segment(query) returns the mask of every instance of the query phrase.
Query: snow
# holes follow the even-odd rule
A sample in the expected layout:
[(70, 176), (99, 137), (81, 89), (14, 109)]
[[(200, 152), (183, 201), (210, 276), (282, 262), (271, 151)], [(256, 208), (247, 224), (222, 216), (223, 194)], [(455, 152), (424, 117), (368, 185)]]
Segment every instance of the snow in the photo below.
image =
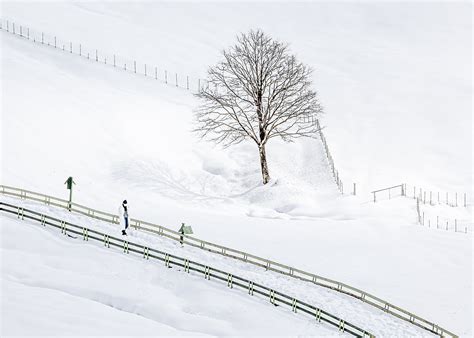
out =
[(261, 298), (248, 296), (245, 291), (227, 288), (225, 284), (213, 281), (206, 281), (202, 277), (167, 268), (162, 264), (144, 260), (137, 256), (126, 256), (118, 250), (109, 249), (80, 240), (63, 237), (57, 229), (44, 229), (37, 223), (23, 222), (11, 217), (2, 217), (1, 223), (2, 229), (1, 253), (2, 261), (2, 336), (11, 335), (105, 335), (202, 336), (243, 335), (339, 335), (337, 329), (317, 322), (312, 318), (293, 314), (290, 309), (276, 308)]
[[(2, 3), (2, 16), (67, 40), (148, 63), (195, 77), (203, 76), (206, 67), (216, 61), (219, 51), (232, 42), (236, 33), (256, 26), (289, 43), (301, 60), (316, 68), (315, 83), (327, 112), (323, 121), (328, 142), (346, 187), (357, 181), (359, 196), (340, 195), (332, 179), (319, 140), (307, 140), (290, 144), (272, 142), (267, 147), (272, 184), (261, 187), (256, 147), (249, 143), (223, 150), (200, 141), (192, 133), (192, 111), (198, 103), (187, 91), (127, 73), (1, 32), (2, 54), (1, 183), (64, 197), (68, 194), (62, 184), (69, 175), (75, 177), (74, 201), (115, 214), (121, 200), (129, 200), (132, 216), (178, 229), (182, 222), (192, 225), (197, 237), (239, 249), (350, 284), (378, 296), (460, 334), (472, 336), (472, 235), (418, 227), (415, 200), (400, 198), (372, 203), (367, 191), (404, 182), (451, 193), (472, 192), (471, 118), (470, 4), (353, 4), (347, 3), (257, 4), (250, 14), (246, 4), (227, 4), (217, 7), (212, 4), (136, 3), (132, 4), (55, 2), (51, 3)], [(430, 214), (473, 221), (471, 209), (436, 207)], [(404, 322), (393, 327), (385, 316), (375, 328), (384, 334), (398, 329), (415, 334)], [(320, 302), (335, 309), (339, 298), (332, 295)], [(346, 303), (341, 312), (357, 318)], [(306, 287), (299, 284), (291, 290), (297, 294)], [(245, 267), (227, 265), (244, 273)]]

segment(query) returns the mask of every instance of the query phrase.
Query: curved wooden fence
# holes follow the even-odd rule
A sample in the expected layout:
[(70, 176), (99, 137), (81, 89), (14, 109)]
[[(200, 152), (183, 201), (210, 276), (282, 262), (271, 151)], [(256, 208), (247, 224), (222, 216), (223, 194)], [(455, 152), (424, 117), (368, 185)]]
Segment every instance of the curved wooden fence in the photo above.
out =
[[(438, 325), (364, 291), (341, 282), (333, 280), (283, 264), (276, 262), (245, 252), (223, 246), (183, 234), (160, 225), (136, 219), (130, 219), (130, 225), (137, 229), (160, 235), (207, 251), (219, 254), (255, 265), (273, 271), (302, 280), (352, 296), (368, 304), (419, 327), (423, 328), (442, 337), (457, 337), (457, 335), (443, 328)], [(45, 203), (45, 204), (66, 209), (100, 220), (116, 224), (118, 224), (119, 219), (117, 215), (97, 210), (75, 203), (70, 203), (66, 200), (18, 188), (2, 185), (0, 185), (0, 193), (2, 194)]]
[(184, 269), (185, 272), (189, 273), (193, 271), (203, 275), (208, 281), (212, 278), (227, 283), (228, 288), (238, 287), (247, 291), (249, 295), (260, 295), (266, 297), (274, 306), (283, 305), (291, 307), (292, 311), (296, 313), (300, 311), (313, 317), (319, 322), (325, 322), (335, 327), (340, 331), (345, 332), (357, 337), (374, 337), (374, 335), (363, 329), (323, 310), (278, 291), (267, 287), (246, 279), (209, 266), (139, 244), (134, 243), (121, 238), (117, 238), (91, 229), (70, 223), (50, 216), (14, 205), (6, 203), (0, 202), (0, 211), (16, 215), (20, 220), (29, 219), (40, 222), (44, 226), (49, 225), (61, 229), (61, 232), (66, 235), (69, 233), (78, 235), (85, 241), (94, 240), (102, 243), (106, 248), (114, 247), (122, 249), (124, 253), (129, 254), (130, 252), (142, 255), (144, 259), (155, 259), (164, 262), (166, 267), (178, 266)]

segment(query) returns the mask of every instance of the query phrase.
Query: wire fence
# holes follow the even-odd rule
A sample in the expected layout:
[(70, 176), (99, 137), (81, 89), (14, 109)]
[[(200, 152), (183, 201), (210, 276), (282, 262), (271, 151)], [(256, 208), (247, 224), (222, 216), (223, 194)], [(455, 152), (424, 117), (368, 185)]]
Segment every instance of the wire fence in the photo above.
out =
[(94, 240), (103, 244), (104, 247), (109, 248), (113, 247), (121, 249), (126, 254), (135, 253), (148, 260), (153, 259), (161, 261), (168, 267), (177, 266), (184, 269), (185, 273), (195, 272), (204, 276), (206, 280), (215, 280), (226, 283), (229, 288), (237, 287), (246, 290), (249, 295), (259, 295), (265, 297), (272, 304), (276, 306), (280, 305), (290, 307), (295, 314), (299, 312), (309, 315), (314, 318), (319, 322), (324, 322), (338, 328), (339, 331), (348, 333), (357, 337), (375, 337), (370, 332), (312, 305), (308, 304), (286, 294), (224, 271), (184, 258), (142, 245), (138, 244), (81, 226), (77, 225), (43, 214), (14, 205), (0, 202), (0, 211), (6, 212), (15, 215), (21, 220), (28, 219), (40, 222), (44, 226), (52, 226), (61, 230), (64, 235), (73, 234), (82, 237), (83, 241)]
[[(163, 236), (178, 242), (193, 246), (212, 253), (218, 254), (263, 268), (267, 270), (276, 272), (340, 292), (356, 298), (374, 307), (384, 311), (396, 317), (441, 336), (448, 337), (458, 337), (455, 334), (443, 328), (438, 325), (366, 292), (343, 283), (283, 264), (248, 253), (196, 238), (170, 229), (166, 227), (148, 222), (135, 219), (130, 219), (130, 225), (136, 229)], [(43, 194), (4, 185), (0, 185), (0, 192), (1, 194), (39, 202), (52, 206), (63, 208), (92, 218), (115, 224), (119, 224), (119, 216), (94, 209), (75, 203), (71, 203), (66, 200)]]
[(202, 89), (208, 87), (208, 82), (204, 79), (195, 76), (191, 76), (178, 72), (167, 69), (152, 62), (148, 63), (142, 61), (131, 59), (121, 55), (97, 48), (85, 45), (80, 42), (68, 40), (61, 37), (36, 30), (23, 24), (2, 18), (0, 18), (0, 30), (17, 36), (38, 44), (66, 53), (72, 54), (93, 62), (100, 63), (131, 74), (136, 74), (178, 88), (184, 89), (196, 94)]
[(426, 210), (422, 210), (422, 204), (421, 200), (418, 196), (416, 200), (417, 205), (416, 209), (417, 213), (418, 224), (426, 227), (440, 230), (451, 231), (468, 234), (472, 234), (473, 232), (474, 223), (472, 223), (472, 219), (460, 219), (443, 217), (438, 215), (437, 216), (435, 212)]
[[(317, 128), (322, 143), (324, 148), (326, 157), (333, 177), (337, 186), (339, 191), (344, 195), (344, 183), (343, 183), (338, 170), (336, 168), (334, 160), (327, 143), (326, 138), (321, 128), (319, 120), (316, 120)], [(356, 183), (353, 183), (349, 189), (351, 189), (350, 193), (353, 195), (357, 195), (357, 190)], [(346, 187), (346, 193), (348, 190)]]
[(421, 187), (413, 185), (413, 186), (409, 185), (407, 189), (410, 194), (408, 197), (415, 199), (419, 199), (422, 204), (433, 205), (431, 206), (443, 204), (453, 207), (469, 207), (472, 203), (467, 193), (449, 192), (443, 192), (432, 190), (425, 189)]

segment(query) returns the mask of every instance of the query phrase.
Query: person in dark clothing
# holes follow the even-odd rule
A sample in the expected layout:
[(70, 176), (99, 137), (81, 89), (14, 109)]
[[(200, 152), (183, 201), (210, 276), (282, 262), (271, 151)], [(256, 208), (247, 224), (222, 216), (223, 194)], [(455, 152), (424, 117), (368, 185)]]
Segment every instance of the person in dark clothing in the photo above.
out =
[(119, 213), (120, 223), (122, 230), (122, 235), (127, 235), (126, 231), (129, 225), (129, 213), (127, 200), (124, 200), (119, 209)]

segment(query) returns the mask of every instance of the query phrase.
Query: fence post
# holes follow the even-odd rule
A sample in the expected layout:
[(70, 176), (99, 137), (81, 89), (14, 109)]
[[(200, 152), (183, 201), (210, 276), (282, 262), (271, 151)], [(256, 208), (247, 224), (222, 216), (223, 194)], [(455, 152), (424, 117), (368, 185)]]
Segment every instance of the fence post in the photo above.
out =
[(457, 232), (457, 219), (455, 219), (455, 232)]
[(134, 73), (136, 73), (136, 61), (134, 61)]
[(455, 196), (455, 206), (457, 207), (458, 206), (457, 199), (457, 195), (458, 195), (456, 191)]
[(13, 34), (15, 34), (15, 26), (14, 21), (12, 24)]
[(114, 53), (113, 58), (113, 67), (116, 67), (116, 57)]
[(467, 207), (466, 198), (466, 193), (464, 193), (464, 207)]
[(167, 80), (167, 70), (165, 70), (165, 83), (167, 84), (168, 83)]
[(88, 51), (87, 55), (87, 59), (90, 59), (90, 56)]
[(70, 53), (72, 53), (72, 42), (70, 42)]
[(157, 67), (155, 67), (155, 80), (157, 80)]
[(20, 36), (22, 36), (22, 26), (20, 24)]
[(439, 226), (439, 216), (437, 216), (437, 230)]
[(178, 76), (176, 72), (175, 74), (175, 84), (177, 88), (178, 86)]
[(438, 191), (438, 204), (440, 204), (440, 194)]
[(79, 44), (79, 55), (82, 56), (82, 46), (83, 45)]
[(29, 41), (29, 34), (30, 36), (29, 32), (29, 28), (27, 28), (27, 38)]
[(44, 33), (41, 33), (41, 43), (44, 44)]
[(424, 191), (424, 195), (423, 193), (424, 197), (423, 200), (423, 204), (426, 204), (426, 191)]
[(415, 185), (413, 191), (414, 189), (414, 196), (413, 194), (414, 198), (413, 196), (414, 200), (416, 197), (416, 188)]
[(374, 198), (374, 204), (376, 201), (376, 194), (377, 193), (373, 192)]
[(446, 192), (446, 204), (450, 205), (449, 204), (449, 201), (448, 192)]
[(147, 76), (147, 68), (145, 63), (144, 66), (144, 75)]
[(97, 63), (98, 61), (98, 51), (96, 48), (95, 52), (96, 56), (95, 57)]
[(430, 205), (432, 205), (432, 193), (430, 190)]
[(186, 76), (186, 89), (189, 90), (189, 76)]
[(353, 194), (355, 197), (356, 193), (356, 183), (353, 183)]

